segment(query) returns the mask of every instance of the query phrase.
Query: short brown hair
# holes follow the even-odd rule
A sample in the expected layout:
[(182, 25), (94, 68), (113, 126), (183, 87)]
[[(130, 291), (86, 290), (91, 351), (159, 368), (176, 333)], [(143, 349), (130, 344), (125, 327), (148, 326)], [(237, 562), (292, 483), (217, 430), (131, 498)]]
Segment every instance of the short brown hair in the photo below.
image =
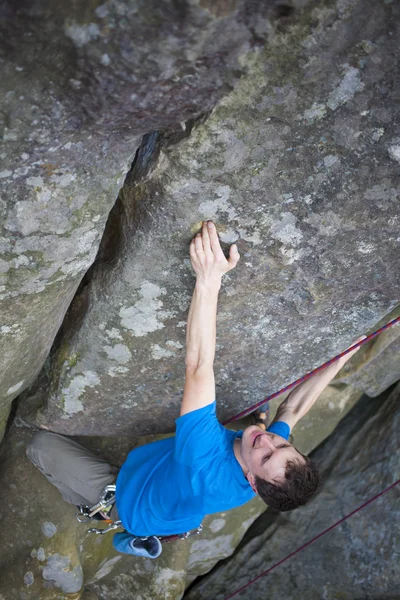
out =
[(320, 478), (319, 473), (315, 464), (311, 459), (303, 455), (304, 462), (297, 460), (291, 461), (287, 461), (285, 472), (285, 480), (281, 483), (272, 483), (257, 476), (255, 478), (255, 485), (258, 493), (261, 498), (268, 506), (281, 512), (291, 510), (303, 505), (314, 495), (319, 484)]

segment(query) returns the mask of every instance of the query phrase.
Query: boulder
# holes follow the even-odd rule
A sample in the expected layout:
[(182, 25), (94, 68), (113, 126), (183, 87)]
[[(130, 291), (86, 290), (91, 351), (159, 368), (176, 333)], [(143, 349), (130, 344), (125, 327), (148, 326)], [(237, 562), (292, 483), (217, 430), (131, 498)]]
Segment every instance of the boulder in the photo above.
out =
[[(233, 557), (217, 566), (211, 574), (199, 579), (185, 595), (185, 600), (222, 600), (333, 524), (400, 479), (398, 443), (400, 384), (374, 399), (363, 396), (356, 406), (349, 412), (333, 433), (312, 455), (321, 470), (323, 478), (321, 487), (315, 498), (306, 506), (289, 513), (274, 514), (269, 510), (253, 524)], [(284, 596), (291, 599), (304, 598), (311, 600), (358, 599), (369, 600), (397, 598), (400, 581), (396, 543), (400, 534), (400, 512), (397, 499), (399, 491), (398, 485), (359, 512), (241, 592), (240, 599), (263, 599), (267, 588), (269, 600), (278, 600)]]
[(45, 406), (33, 421), (66, 434), (127, 434), (171, 430), (182, 397), (185, 349), (185, 324), (194, 282), (188, 251), (189, 241), (204, 219), (214, 218), (223, 244), (237, 242), (242, 257), (237, 268), (224, 278), (217, 322), (216, 385), (221, 421), (273, 392), (345, 349), (355, 337), (370, 330), (398, 305), (400, 286), (393, 274), (399, 266), (398, 237), (398, 189), (397, 130), (399, 105), (391, 101), (399, 81), (398, 4), (367, 1), (308, 5), (287, 28), (270, 35), (268, 47), (247, 59), (247, 72), (207, 119), (177, 143), (154, 134), (146, 136), (123, 188), (104, 237), (98, 258), (76, 297), (43, 376), (39, 395)]
[(144, 135), (153, 131), (181, 131), (191, 127), (192, 121), (213, 108), (217, 101), (233, 87), (245, 69), (240, 58), (265, 41), (268, 31), (268, 17), (274, 17), (275, 9), (271, 3), (254, 3), (249, 11), (244, 0), (222, 1), (216, 6), (208, 2), (139, 2), (135, 0), (88, 4), (82, 0), (57, 3), (41, 0), (23, 8), (11, 0), (3, 0), (0, 10), (1, 103), (0, 180), (0, 335), (0, 404), (5, 407), (34, 381), (46, 358), (69, 305), (83, 276), (95, 259), (108, 216)]

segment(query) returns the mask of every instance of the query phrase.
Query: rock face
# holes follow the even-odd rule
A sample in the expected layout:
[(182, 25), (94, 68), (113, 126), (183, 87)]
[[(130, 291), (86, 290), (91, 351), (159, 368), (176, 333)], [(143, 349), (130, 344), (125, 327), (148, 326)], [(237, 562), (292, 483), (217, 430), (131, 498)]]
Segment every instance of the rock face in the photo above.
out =
[[(395, 103), (399, 78), (398, 4), (385, 1), (295, 2), (300, 9), (282, 22), (271, 17), (292, 12), (287, 5), (241, 0), (160, 2), (54, 3), (38, 0), (25, 11), (5, 0), (0, 9), (2, 75), (0, 89), (4, 93), (0, 212), (1, 331), (0, 366), (0, 436), (12, 399), (19, 395), (18, 423), (40, 424), (66, 434), (113, 436), (105, 441), (86, 437), (83, 442), (121, 463), (133, 441), (124, 434), (172, 431), (183, 391), (185, 326), (194, 280), (188, 253), (189, 241), (205, 218), (215, 219), (223, 244), (238, 243), (242, 257), (237, 269), (225, 278), (219, 306), (216, 368), (217, 398), (222, 420), (293, 380), (348, 346), (354, 337), (392, 317), (399, 300), (398, 204), (399, 108)], [(60, 503), (58, 494), (24, 456), (31, 432), (13, 427), (0, 451), (0, 504), (6, 515), (2, 526), (0, 600), (110, 600), (182, 598), (187, 586), (233, 552), (249, 525), (264, 511), (261, 503), (252, 503), (236, 512), (207, 518), (204, 536), (171, 546), (158, 561), (133, 561), (112, 552), (110, 538), (93, 538), (74, 519), (74, 508)], [(361, 352), (294, 434), (295, 444), (305, 453), (318, 446), (365, 390), (377, 394), (396, 377), (399, 327)], [(390, 449), (376, 433), (392, 431), (386, 418), (392, 399), (376, 415), (374, 400), (363, 411), (364, 425), (346, 425), (347, 455), (336, 442), (320, 451), (326, 472), (354, 464), (368, 475), (357, 486), (363, 493), (390, 479), (383, 467)], [(344, 472), (321, 490), (333, 515), (337, 494), (347, 502), (356, 485), (343, 490)], [(362, 452), (375, 444), (380, 481)], [(319, 524), (318, 514), (303, 512), (304, 528)], [(284, 517), (273, 522), (293, 532), (297, 521)], [(354, 554), (361, 553), (359, 532), (354, 524)], [(348, 578), (350, 589), (358, 594), (357, 582)], [(188, 594), (201, 594), (206, 580)], [(60, 331), (39, 378), (35, 379)], [(322, 575), (313, 570), (314, 582), (322, 582)], [(370, 531), (380, 540), (376, 521)]]
[[(319, 493), (307, 506), (290, 513), (274, 516), (268, 511), (253, 524), (234, 557), (220, 565), (209, 575), (199, 580), (183, 598), (190, 600), (221, 600), (347, 514), (398, 480), (400, 476), (398, 444), (400, 385), (373, 400), (364, 396), (313, 456), (325, 476)], [(285, 597), (292, 599), (305, 597), (311, 600), (342, 598), (346, 600), (391, 599), (397, 598), (400, 584), (399, 557), (396, 545), (400, 534), (399, 486), (397, 486), (329, 533), (242, 592), (240, 599), (263, 599), (267, 588), (269, 600), (278, 600), (284, 591)]]
[[(46, 370), (39, 396), (47, 402), (37, 421), (56, 431), (73, 434), (112, 434), (172, 429), (183, 391), (185, 323), (194, 281), (188, 256), (188, 243), (204, 218), (214, 218), (224, 243), (237, 241), (242, 257), (237, 269), (226, 277), (220, 301), (216, 362), (217, 394), (222, 419), (289, 382), (340, 351), (386, 316), (398, 303), (400, 285), (393, 275), (398, 269), (398, 162), (396, 158), (399, 106), (390, 101), (399, 82), (398, 4), (357, 1), (306, 7), (288, 28), (270, 36), (268, 47), (247, 60), (247, 72), (207, 119), (178, 143), (156, 133), (146, 136), (111, 217), (98, 259), (75, 300)], [(149, 415), (148, 406), (156, 404), (158, 409)]]
[(10, 402), (34, 380), (44, 361), (82, 277), (95, 258), (108, 216), (144, 134), (156, 130), (181, 130), (181, 125), (210, 110), (220, 98), (232, 88), (242, 73), (241, 56), (265, 41), (268, 31), (267, 17), (274, 16), (274, 6), (268, 3), (255, 3), (249, 10), (244, 0), (217, 2), (160, 2), (115, 1), (104, 3), (38, 1), (22, 10), (16, 2), (4, 0), (0, 8), (1, 111), (0, 182), (0, 334), (0, 398), (2, 422), (6, 419)]
[[(352, 361), (345, 366), (336, 379), (338, 385), (342, 382), (361, 390), (370, 396), (377, 396), (397, 381), (400, 380), (400, 326), (397, 325), (386, 330), (370, 342), (360, 348)], [(377, 328), (381, 327), (387, 322), (400, 316), (400, 307), (398, 307), (389, 315), (387, 315), (383, 321), (377, 324)]]

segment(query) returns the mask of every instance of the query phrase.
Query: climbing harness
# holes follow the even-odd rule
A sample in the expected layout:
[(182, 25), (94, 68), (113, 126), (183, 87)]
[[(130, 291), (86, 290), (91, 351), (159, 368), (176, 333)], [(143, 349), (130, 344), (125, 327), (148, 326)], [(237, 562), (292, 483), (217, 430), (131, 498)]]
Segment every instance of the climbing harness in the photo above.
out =
[[(111, 511), (116, 499), (115, 498), (116, 484), (108, 484), (103, 490), (97, 503), (91, 507), (87, 505), (81, 504), (79, 507), (79, 512), (75, 515), (79, 523), (86, 523), (90, 520), (96, 517), (99, 513), (103, 516)], [(186, 539), (194, 535), (200, 534), (203, 529), (202, 524), (197, 528), (186, 533), (163, 536), (153, 536), (166, 543), (170, 542), (176, 539)], [(94, 533), (98, 535), (102, 535), (119, 528), (123, 529), (122, 523), (120, 520), (114, 521), (104, 518), (104, 522), (110, 524), (106, 529), (92, 528), (88, 529), (88, 533)], [(135, 539), (147, 540), (150, 536), (137, 536)]]
[[(81, 504), (79, 507), (80, 512), (75, 514), (77, 519), (80, 523), (86, 523), (100, 513), (103, 516), (110, 512), (115, 502), (115, 496), (116, 484), (108, 484), (103, 490), (97, 503), (91, 507)], [(103, 535), (108, 532), (122, 527), (122, 524), (120, 520), (114, 521), (104, 518), (105, 522), (110, 524), (106, 529), (93, 528), (89, 529), (87, 533), (94, 533), (99, 535)]]
[(165, 536), (157, 536), (162, 543), (167, 543), (173, 541), (177, 539), (186, 539), (193, 536), (193, 535), (197, 535), (201, 533), (203, 529), (203, 527), (201, 523), (200, 526), (196, 529), (181, 534), (177, 534)]
[[(274, 398), (298, 385), (309, 378), (316, 373), (324, 369), (350, 352), (359, 347), (389, 328), (400, 322), (400, 317), (397, 317), (386, 324), (377, 330), (320, 366), (316, 368), (290, 384), (225, 421), (222, 425), (226, 425), (247, 415), (268, 402)], [(110, 512), (115, 502), (115, 496), (116, 484), (111, 484), (106, 486), (102, 492), (98, 503), (91, 507), (84, 505), (80, 505), (80, 512), (76, 514), (77, 520), (82, 523), (87, 522), (99, 513), (106, 513)], [(341, 523), (384, 494), (400, 483), (400, 480), (375, 496), (346, 516), (295, 551), (277, 563), (244, 586), (237, 590), (224, 600), (230, 599), (256, 581), (293, 556), (330, 531)], [(166, 536), (154, 536), (164, 543), (167, 543), (179, 539), (186, 539), (194, 535), (200, 534), (203, 528), (201, 524), (197, 529), (185, 533)], [(105, 520), (105, 523), (110, 523), (106, 529), (90, 528), (88, 532), (102, 535), (119, 528), (124, 529), (120, 520), (114, 522), (110, 520)], [(142, 537), (138, 536), (134, 539), (146, 540), (149, 537)]]
[(98, 503), (91, 507), (81, 504), (79, 508), (80, 508), (80, 512), (76, 514), (77, 520), (82, 523), (86, 522), (100, 512), (106, 513), (110, 511), (112, 507), (115, 502), (115, 496), (116, 484), (111, 484), (104, 487), (102, 492)]

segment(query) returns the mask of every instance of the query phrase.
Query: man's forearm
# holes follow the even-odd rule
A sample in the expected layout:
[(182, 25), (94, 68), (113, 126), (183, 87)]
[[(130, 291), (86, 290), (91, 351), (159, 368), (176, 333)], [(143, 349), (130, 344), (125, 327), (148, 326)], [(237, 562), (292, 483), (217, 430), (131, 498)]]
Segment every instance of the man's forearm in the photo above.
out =
[(216, 341), (216, 321), (218, 297), (221, 284), (219, 280), (209, 284), (200, 283), (197, 281), (195, 287), (188, 315), (186, 339), (186, 367), (196, 369), (205, 365), (212, 366), (214, 361)]
[(344, 362), (340, 360), (314, 375), (296, 387), (279, 407), (274, 421), (283, 420), (288, 423), (291, 428), (310, 410), (322, 392), (329, 384), (343, 366)]
[(222, 276), (235, 267), (240, 257), (236, 245), (231, 245), (229, 252), (229, 259), (226, 258), (221, 247), (214, 222), (204, 221), (202, 225), (202, 229), (192, 240), (190, 244), (190, 253), (191, 263), (196, 275), (196, 283), (188, 315), (186, 341), (186, 375), (181, 410), (181, 416), (193, 411), (207, 406), (215, 401), (215, 380), (213, 366), (215, 354), (217, 305)]

